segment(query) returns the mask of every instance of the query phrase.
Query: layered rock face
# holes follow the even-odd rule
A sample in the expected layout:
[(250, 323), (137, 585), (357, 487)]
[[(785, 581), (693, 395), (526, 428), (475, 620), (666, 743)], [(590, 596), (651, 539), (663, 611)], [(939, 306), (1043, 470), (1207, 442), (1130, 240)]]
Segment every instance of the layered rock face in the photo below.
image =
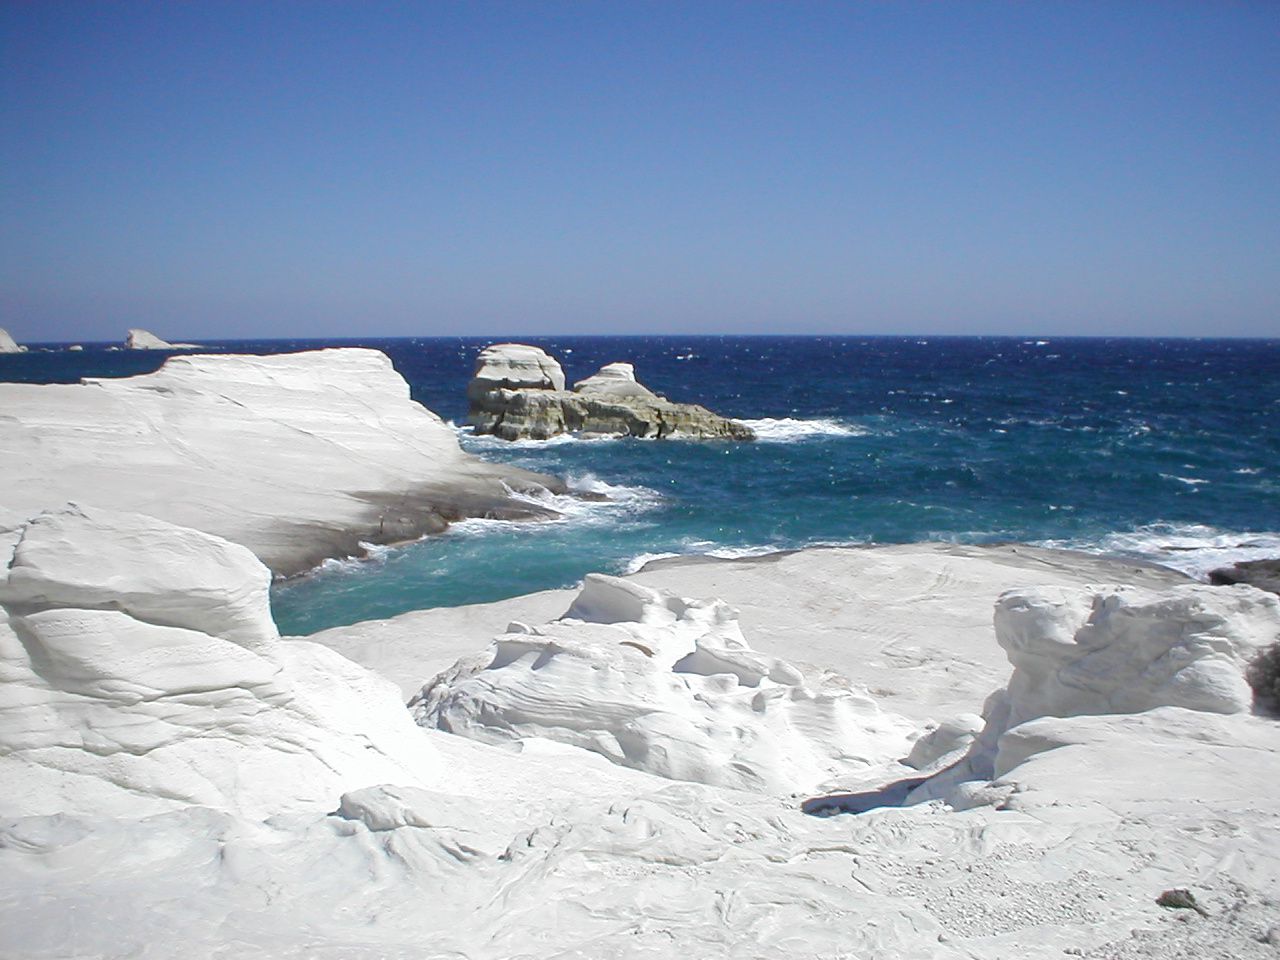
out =
[(344, 792), (385, 782), (424, 786), (441, 774), (434, 753), (410, 721), (392, 684), (316, 644), (279, 640), (268, 606), (269, 571), (246, 549), (216, 537), (139, 515), (72, 506), (42, 515), (5, 533), (0, 545), (6, 568), (0, 577), (0, 776), (5, 784), (5, 815), (138, 816), (197, 805), (255, 818), (296, 810), (330, 811)]
[(652, 439), (674, 438), (754, 440), (753, 430), (741, 423), (720, 416), (697, 404), (673, 403), (637, 383), (631, 363), (609, 363), (594, 375), (576, 383), (572, 392), (565, 390), (565, 378), (558, 362), (537, 347), (515, 344), (489, 346), (478, 356), (475, 375), (468, 388), (469, 422), (478, 434), (491, 434), (508, 440), (543, 439), (566, 433), (624, 436)]
[(914, 724), (879, 709), (870, 697), (830, 678), (809, 678), (789, 662), (753, 651), (742, 636), (734, 611), (720, 601), (686, 599), (604, 575), (592, 574), (563, 618), (536, 628), (514, 622), (483, 654), (463, 660), (428, 684), (412, 704), (419, 723), (490, 743), (539, 736), (597, 752), (618, 764), (675, 779), (774, 793), (811, 789), (834, 777), (893, 760), (907, 753)]
[(365, 349), (336, 349), (275, 356), (197, 355), (171, 358), (156, 373), (118, 380), (94, 379), (71, 385), (0, 384), (0, 461), (0, 503), (22, 519), (69, 501), (134, 511), (221, 536), (248, 547), (277, 574), (299, 573), (332, 556), (358, 555), (362, 542), (391, 543), (437, 531), (460, 517), (538, 518), (553, 515), (547, 508), (512, 495), (512, 491), (564, 491), (560, 481), (507, 466), (485, 463), (462, 452), (452, 429), (410, 398), (409, 387), (382, 353)]
[(25, 352), (26, 348), (16, 343), (6, 329), (0, 328), (0, 354)]

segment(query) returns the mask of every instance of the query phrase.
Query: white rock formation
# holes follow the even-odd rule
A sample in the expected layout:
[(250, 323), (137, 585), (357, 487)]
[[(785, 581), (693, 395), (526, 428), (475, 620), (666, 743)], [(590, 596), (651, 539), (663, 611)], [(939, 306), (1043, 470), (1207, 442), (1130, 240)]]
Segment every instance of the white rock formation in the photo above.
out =
[(631, 363), (609, 363), (594, 375), (577, 383), (572, 391), (564, 390), (564, 375), (558, 363), (538, 347), (516, 344), (501, 344), (486, 348), (478, 356), (475, 375), (468, 386), (468, 422), (478, 434), (489, 434), (509, 440), (544, 439), (566, 433), (636, 437), (753, 440), (756, 434), (745, 424), (719, 416), (696, 404), (674, 403), (637, 383)]
[[(1024, 757), (999, 780), (977, 785), (998, 802), (957, 813), (940, 804), (881, 808), (859, 816), (805, 817), (794, 799), (656, 777), (537, 736), (491, 745), (419, 727), (409, 731), (434, 754), (418, 765), (387, 744), (383, 692), (366, 691), (367, 675), (306, 645), (260, 636), (262, 569), (241, 593), (227, 568), (252, 569), (244, 552), (196, 534), (86, 510), (24, 522), (0, 511), (0, 557), (21, 544), (16, 600), (0, 608), (0, 697), (15, 709), (0, 712), (0, 953), (7, 957), (195, 958), (319, 956), (357, 960), (393, 957), (543, 958), (830, 957), (1059, 960), (1064, 956), (1135, 959), (1272, 960), (1280, 934), (1275, 891), (1280, 888), (1280, 735), (1274, 719), (1165, 706), (1138, 713), (1030, 719), (1006, 733), (1002, 749)], [(1071, 582), (1122, 567), (1049, 550), (920, 547), (806, 552), (764, 560), (659, 566), (641, 576), (745, 597), (752, 639), (829, 665), (866, 663), (888, 700), (916, 717), (971, 700), (989, 675), (990, 602), (980, 636), (975, 595), (1057, 574)], [(677, 656), (676, 637), (755, 677), (786, 665), (739, 647), (711, 601), (687, 609), (665, 596), (590, 587), (576, 613), (615, 624), (578, 622), (576, 630), (650, 645), (655, 654), (609, 644), (627, 663)], [(46, 766), (47, 815), (30, 815), (29, 775), (7, 748), (27, 728), (31, 737), (63, 743), (35, 758), (79, 757), (87, 773)], [(116, 614), (127, 622), (105, 648), (97, 631), (34, 634), (43, 595), (60, 597), (49, 613)], [(103, 754), (103, 746), (158, 729), (191, 734), (192, 764), (171, 764), (167, 745), (142, 753)], [(580, 671), (587, 712), (610, 706), (621, 688), (611, 658), (598, 656), (602, 671)], [(159, 567), (186, 569), (173, 588), (220, 582), (228, 598), (224, 620), (211, 593), (189, 608), (166, 597)], [(1162, 889), (1190, 887), (1208, 915), (1157, 906)], [(937, 727), (930, 746), (945, 751), (972, 731), (962, 722)], [(719, 703), (739, 726), (737, 707), (716, 689), (691, 714)], [(1208, 640), (1214, 629), (1191, 606), (1188, 632)], [(452, 620), (462, 637), (485, 617), (475, 608)], [(323, 778), (342, 793), (323, 802), (307, 792)], [(137, 792), (95, 783), (119, 769)], [(1228, 630), (1246, 633), (1243, 609), (1222, 614)], [(549, 647), (543, 670), (559, 670), (567, 653)], [(259, 685), (254, 665), (275, 659), (278, 670)], [(318, 775), (298, 753), (325, 757), (329, 771)], [(357, 744), (372, 779), (351, 774)], [(548, 632), (501, 639), (558, 644)], [(1160, 583), (1158, 571), (1132, 567), (1136, 581)], [(546, 608), (559, 594), (527, 599), (526, 611)], [(137, 727), (95, 722), (103, 716), (139, 718)], [(682, 703), (657, 684), (656, 707)], [(681, 751), (688, 726), (675, 722), (671, 741)], [(119, 571), (120, 598), (107, 599), (112, 569)], [(643, 684), (621, 687), (628, 712)], [(749, 692), (789, 687), (763, 676)], [(275, 700), (272, 686), (292, 685), (293, 701)], [(163, 644), (148, 647), (149, 630), (166, 630)], [(268, 766), (254, 744), (276, 744)], [(520, 615), (511, 600), (492, 610)]]
[(365, 349), (339, 349), (273, 356), (199, 355), (170, 358), (156, 373), (122, 379), (93, 379), (70, 385), (0, 384), (0, 502), (24, 517), (68, 501), (136, 511), (224, 537), (248, 547), (277, 574), (299, 573), (328, 557), (360, 554), (362, 542), (389, 543), (439, 531), (453, 518), (478, 515), (521, 517), (548, 516), (546, 509), (512, 497), (510, 490), (564, 489), (557, 481), (514, 468), (482, 462), (462, 452), (453, 431), (409, 396), (409, 388), (383, 353)]
[(500, 389), (530, 389), (565, 390), (565, 376), (559, 363), (542, 349), (529, 345), (507, 343), (488, 346), (478, 355), (472, 381), (468, 388), (468, 396)]
[(188, 343), (171, 343), (160, 338), (145, 329), (137, 328), (132, 328), (128, 330), (125, 342), (126, 349), (143, 350), (174, 350), (199, 349), (201, 345)]
[[(736, 559), (685, 557), (656, 561), (626, 579), (647, 587), (683, 595), (721, 598), (738, 612), (741, 628), (756, 651), (796, 663), (806, 672), (833, 671), (867, 687), (887, 709), (909, 716), (920, 725), (978, 711), (986, 696), (1007, 684), (1012, 669), (992, 630), (992, 607), (1010, 586), (1124, 584), (1160, 589), (1191, 582), (1184, 574), (1150, 565), (1022, 545), (905, 544), (869, 547), (819, 548)], [(397, 681), (407, 699), (418, 692), (424, 680), (485, 646), (513, 620), (542, 624), (562, 614), (574, 600), (576, 590), (546, 591), (487, 604), (416, 611), (393, 618), (330, 629), (311, 638)]]
[(269, 572), (248, 550), (215, 537), (138, 515), (72, 507), (41, 515), (7, 536), (12, 555), (0, 580), (0, 768), (6, 815), (146, 815), (196, 804), (257, 819), (284, 812), (331, 810), (345, 791), (388, 781), (427, 787), (442, 774), (434, 753), (406, 716), (394, 686), (320, 646), (279, 640), (268, 607)]
[(997, 779), (1035, 754), (1054, 748), (1059, 729), (1074, 729), (1074, 724), (1054, 722), (1071, 718), (1137, 714), (1162, 708), (1217, 714), (1249, 713), (1254, 701), (1244, 675), (1250, 661), (1280, 634), (1280, 598), (1249, 587), (1228, 589), (1192, 584), (1158, 592), (1132, 588), (1045, 588), (1011, 591), (1001, 596), (995, 611), (996, 636), (1014, 668), (1007, 687), (990, 695), (983, 709), (985, 726), (961, 763), (917, 792), (916, 800), (946, 795), (959, 783)]
[(485, 653), (462, 661), (427, 685), (413, 705), (418, 723), (489, 742), (539, 736), (597, 752), (614, 762), (672, 779), (776, 793), (810, 790), (838, 775), (893, 761), (907, 753), (912, 725), (903, 718), (881, 712), (869, 696), (832, 681), (819, 686), (786, 661), (753, 652), (741, 635), (734, 611), (721, 602), (684, 599), (595, 573), (587, 577), (581, 593), (562, 619), (536, 628), (514, 623)]
[(0, 328), (0, 354), (25, 352), (26, 348), (16, 343), (6, 329)]
[(655, 398), (656, 394), (636, 381), (633, 364), (621, 362), (616, 362), (604, 365), (597, 373), (574, 384), (574, 392), (610, 397), (637, 397), (649, 399)]
[(1280, 599), (1253, 589), (1221, 589), (1195, 584), (1160, 593), (1135, 589), (1093, 590), (1051, 588), (1005, 593), (995, 606), (996, 637), (1015, 668), (1008, 687), (1009, 711), (1006, 723), (1009, 728), (1034, 717), (1116, 713), (1139, 713), (1163, 705), (1217, 713), (1248, 712), (1253, 696), (1243, 677), (1245, 667), (1261, 649), (1280, 636)]

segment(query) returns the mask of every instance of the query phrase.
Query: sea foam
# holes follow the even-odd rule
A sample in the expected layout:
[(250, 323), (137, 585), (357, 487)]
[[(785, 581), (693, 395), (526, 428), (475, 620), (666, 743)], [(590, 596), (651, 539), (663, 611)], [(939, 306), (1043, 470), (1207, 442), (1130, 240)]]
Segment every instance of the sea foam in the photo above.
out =
[(1211, 526), (1194, 524), (1154, 523), (1136, 527), (1131, 530), (1108, 533), (1096, 538), (1053, 539), (1037, 541), (1035, 545), (1078, 550), (1093, 553), (1131, 556), (1149, 560), (1198, 578), (1203, 578), (1214, 568), (1242, 561), (1271, 558), (1280, 555), (1280, 534), (1269, 532), (1239, 532), (1222, 530)]

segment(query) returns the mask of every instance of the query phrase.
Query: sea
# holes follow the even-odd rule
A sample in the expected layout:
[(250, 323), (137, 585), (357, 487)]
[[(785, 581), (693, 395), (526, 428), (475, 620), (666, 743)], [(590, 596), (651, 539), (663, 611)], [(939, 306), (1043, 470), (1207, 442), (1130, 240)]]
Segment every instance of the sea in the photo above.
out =
[[(478, 456), (564, 477), (572, 489), (608, 498), (548, 497), (563, 519), (535, 524), (476, 519), (456, 523), (447, 533), (407, 545), (373, 548), (368, 557), (332, 560), (304, 576), (276, 583), (271, 602), (282, 633), (296, 635), (416, 609), (476, 603), (575, 584), (589, 571), (625, 574), (656, 558), (685, 554), (739, 557), (819, 545), (1023, 542), (1154, 561), (1200, 577), (1213, 567), (1239, 560), (1280, 556), (1280, 340), (1014, 337), (728, 336), (578, 337), (511, 338), (542, 347), (558, 359), (571, 383), (616, 360), (633, 363), (639, 380), (672, 400), (698, 403), (752, 425), (759, 439), (751, 443), (561, 438), (513, 443), (472, 435), (466, 424), (466, 387), (480, 349), (503, 338), (444, 337), (384, 339), (221, 341), (204, 345), (213, 352), (266, 354), (340, 346), (367, 346), (386, 352), (419, 401), (453, 425), (463, 447)], [(35, 343), (26, 354), (0, 356), (0, 381), (73, 382), (84, 376), (130, 376), (158, 368), (168, 355), (86, 343), (80, 351)]]

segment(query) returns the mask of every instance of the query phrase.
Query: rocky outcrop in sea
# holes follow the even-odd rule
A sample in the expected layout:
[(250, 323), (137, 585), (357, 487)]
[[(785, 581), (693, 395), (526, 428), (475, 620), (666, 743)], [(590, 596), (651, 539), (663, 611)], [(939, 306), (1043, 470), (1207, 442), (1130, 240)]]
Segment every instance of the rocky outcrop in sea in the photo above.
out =
[(609, 363), (595, 374), (574, 384), (573, 391), (567, 390), (564, 374), (558, 362), (539, 348), (520, 344), (497, 344), (484, 349), (477, 359), (475, 375), (468, 387), (469, 421), (477, 434), (490, 434), (507, 440), (546, 439), (564, 433), (661, 439), (668, 438), (754, 440), (755, 434), (747, 425), (721, 416), (697, 404), (675, 403), (638, 383), (631, 363)]
[(125, 342), (125, 348), (135, 350), (166, 350), (199, 349), (201, 345), (189, 343), (171, 343), (144, 329), (138, 328), (132, 328), (128, 330)]
[(26, 348), (16, 343), (6, 329), (0, 328), (0, 354), (7, 353), (18, 353), (25, 352)]

